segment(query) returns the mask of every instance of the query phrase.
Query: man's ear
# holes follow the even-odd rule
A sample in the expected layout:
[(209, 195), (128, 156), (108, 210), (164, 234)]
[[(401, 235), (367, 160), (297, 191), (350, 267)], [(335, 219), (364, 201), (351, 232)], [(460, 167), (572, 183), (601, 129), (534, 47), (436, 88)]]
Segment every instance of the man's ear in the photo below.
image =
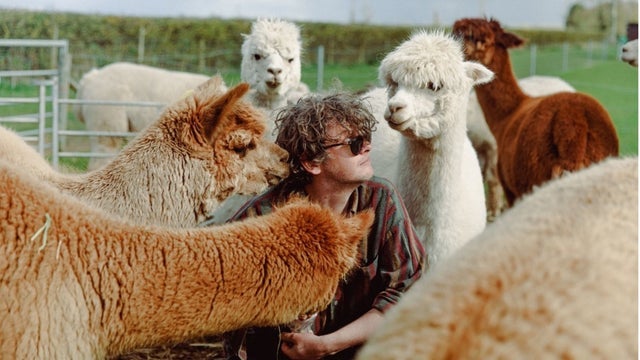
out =
[(302, 160), (301, 163), (303, 167), (306, 171), (312, 175), (317, 175), (321, 173), (320, 164), (320, 162), (307, 160)]

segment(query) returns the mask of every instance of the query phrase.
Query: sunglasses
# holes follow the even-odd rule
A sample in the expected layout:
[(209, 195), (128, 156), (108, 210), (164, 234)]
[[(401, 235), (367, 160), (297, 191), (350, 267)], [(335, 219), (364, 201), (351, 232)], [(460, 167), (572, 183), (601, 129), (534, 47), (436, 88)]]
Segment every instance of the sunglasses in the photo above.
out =
[(325, 149), (330, 149), (328, 148), (346, 145), (349, 145), (351, 151), (354, 156), (360, 154), (361, 151), (364, 144), (365, 139), (364, 136), (356, 136), (358, 137), (348, 138), (342, 143), (333, 144), (324, 146)]

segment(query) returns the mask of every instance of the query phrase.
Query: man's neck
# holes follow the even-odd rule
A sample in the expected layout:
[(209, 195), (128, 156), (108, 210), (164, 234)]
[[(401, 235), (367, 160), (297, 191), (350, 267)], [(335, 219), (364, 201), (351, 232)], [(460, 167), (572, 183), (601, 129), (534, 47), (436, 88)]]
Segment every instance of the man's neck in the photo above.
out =
[(351, 195), (358, 185), (357, 184), (349, 185), (342, 184), (338, 186), (334, 183), (330, 185), (318, 181), (314, 181), (305, 187), (305, 190), (311, 200), (323, 206), (331, 209), (335, 214), (342, 214), (346, 206)]

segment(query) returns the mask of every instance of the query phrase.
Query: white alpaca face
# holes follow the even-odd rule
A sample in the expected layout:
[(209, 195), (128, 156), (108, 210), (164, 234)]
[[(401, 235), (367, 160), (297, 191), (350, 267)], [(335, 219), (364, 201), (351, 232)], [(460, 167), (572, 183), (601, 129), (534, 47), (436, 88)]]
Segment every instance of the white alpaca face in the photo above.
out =
[(446, 111), (443, 107), (441, 97), (448, 91), (440, 85), (436, 85), (432, 83), (426, 88), (417, 87), (415, 84), (407, 84), (399, 83), (389, 80), (387, 84), (388, 101), (384, 116), (391, 127), (408, 135), (415, 135), (422, 138), (430, 138), (436, 136), (441, 132), (442, 122), (442, 113)]
[(242, 81), (248, 82), (257, 92), (264, 95), (275, 94), (281, 96), (298, 84), (301, 78), (300, 50), (296, 47), (275, 47), (265, 43), (257, 44), (251, 42), (243, 45), (243, 56), (241, 70), (241, 75)]

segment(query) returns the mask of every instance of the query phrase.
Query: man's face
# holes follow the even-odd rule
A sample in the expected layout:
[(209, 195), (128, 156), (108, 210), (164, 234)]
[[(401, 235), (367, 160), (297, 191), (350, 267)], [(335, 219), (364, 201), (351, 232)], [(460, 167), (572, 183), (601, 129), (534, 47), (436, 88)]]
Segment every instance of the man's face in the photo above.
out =
[[(352, 148), (356, 149), (359, 141), (355, 132), (351, 132), (340, 125), (330, 123), (327, 129), (328, 139), (324, 142), (328, 156), (319, 166), (322, 172), (316, 176), (324, 176), (340, 183), (358, 184), (370, 179), (373, 175), (373, 168), (369, 157), (371, 149), (371, 143), (367, 140), (363, 141), (360, 151), (355, 154), (352, 152)], [(357, 144), (349, 145), (349, 142)]]

